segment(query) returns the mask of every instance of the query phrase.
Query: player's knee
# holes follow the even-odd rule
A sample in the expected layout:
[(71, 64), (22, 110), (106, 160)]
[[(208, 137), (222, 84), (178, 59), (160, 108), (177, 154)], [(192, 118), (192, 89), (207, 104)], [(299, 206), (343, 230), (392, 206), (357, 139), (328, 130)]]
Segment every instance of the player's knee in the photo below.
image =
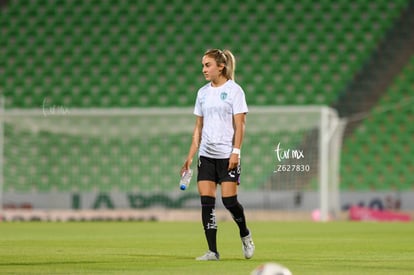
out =
[(224, 206), (228, 209), (238, 205), (239, 203), (237, 197), (237, 195), (230, 197), (223, 197), (222, 200)]
[(201, 205), (204, 206), (214, 206), (215, 204), (215, 198), (210, 196), (201, 196)]

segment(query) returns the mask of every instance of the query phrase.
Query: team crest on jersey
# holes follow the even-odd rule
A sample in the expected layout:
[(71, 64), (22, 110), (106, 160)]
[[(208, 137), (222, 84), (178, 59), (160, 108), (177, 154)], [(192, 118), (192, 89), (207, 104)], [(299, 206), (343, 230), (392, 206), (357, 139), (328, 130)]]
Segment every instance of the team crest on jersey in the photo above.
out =
[(225, 100), (227, 97), (227, 93), (226, 92), (222, 92), (220, 95), (221, 100)]

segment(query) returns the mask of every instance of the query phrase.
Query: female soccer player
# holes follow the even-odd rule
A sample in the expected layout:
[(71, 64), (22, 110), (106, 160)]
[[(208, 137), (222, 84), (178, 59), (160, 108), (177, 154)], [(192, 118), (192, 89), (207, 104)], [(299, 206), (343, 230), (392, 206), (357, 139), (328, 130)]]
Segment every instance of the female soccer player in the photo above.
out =
[(199, 156), (197, 181), (199, 194), (201, 198), (202, 214), (202, 221), (209, 250), (206, 254), (195, 259), (204, 261), (213, 260), (219, 260), (219, 254), (216, 243), (217, 227), (215, 212), (216, 191), (217, 185), (221, 186), (222, 203), (229, 211), (238, 226), (245, 258), (250, 259), (253, 255), (255, 248), (250, 231), (247, 227), (243, 208), (237, 198), (237, 191), (241, 169), (240, 162), (240, 154), (245, 128), (245, 118), (248, 110), (243, 89), (234, 81), (235, 59), (232, 53), (228, 50), (211, 49), (207, 51), (202, 58), (202, 71), (208, 83), (198, 90), (194, 111), (196, 121), (192, 141), (187, 158), (181, 170), (181, 174), (190, 168), (194, 156), (198, 149)]

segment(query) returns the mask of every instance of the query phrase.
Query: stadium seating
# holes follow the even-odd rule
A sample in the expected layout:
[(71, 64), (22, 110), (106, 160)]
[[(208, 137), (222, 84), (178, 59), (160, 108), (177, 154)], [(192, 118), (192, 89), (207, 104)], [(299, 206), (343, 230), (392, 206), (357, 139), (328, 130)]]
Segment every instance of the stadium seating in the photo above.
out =
[(209, 47), (226, 47), (233, 50), (239, 61), (237, 72), (238, 79), (245, 88), (250, 104), (259, 105), (310, 104), (331, 104), (337, 93), (369, 56), (371, 51), (398, 14), (407, 1), (360, 1), (356, 3), (323, 1), (296, 1), (264, 1), (260, 4), (250, 0), (244, 3), (213, 1), (206, 5), (199, 1), (191, 3), (166, 4), (162, 1), (140, 1), (136, 3), (121, 0), (116, 3), (88, 1), (68, 1), (63, 4), (51, 1), (30, 2), (27, 6), (11, 1), (1, 12), (2, 38), (1, 43), (4, 73), (0, 74), (1, 92), (8, 98), (7, 107), (39, 107), (43, 98), (48, 97), (56, 104), (64, 104), (70, 107), (188, 106), (193, 104), (195, 91), (203, 82), (199, 68), (202, 51)]
[(414, 113), (412, 106), (414, 100), (412, 91), (414, 80), (414, 58), (411, 58), (407, 66), (395, 81), (381, 100), (359, 127), (352, 136), (345, 141), (342, 160), (343, 164), (341, 173), (342, 177), (342, 189), (354, 188), (360, 190), (382, 190), (391, 188), (397, 190), (409, 190), (414, 188), (412, 180), (412, 176), (414, 165), (414, 161), (411, 156), (414, 151), (413, 142), (414, 131), (413, 127)]
[[(196, 91), (203, 83), (200, 64), (201, 55), (209, 47), (231, 48), (238, 60), (236, 80), (244, 87), (249, 105), (331, 104), (343, 88), (363, 65), (377, 44), (407, 4), (408, 0), (388, 1), (314, 1), (310, 0), (290, 1), (226, 1), (213, 0), (206, 3), (200, 0), (188, 1), (108, 1), (82, 0), (58, 2), (45, 0), (28, 2), (10, 1), (0, 12), (0, 95), (6, 96), (6, 108), (41, 108), (44, 101), (69, 108), (86, 107), (169, 107), (193, 105)], [(6, 132), (11, 146), (4, 149), (9, 169), (5, 169), (6, 190), (26, 191), (34, 189), (38, 191), (65, 190), (112, 190), (114, 182), (121, 182), (115, 186), (121, 190), (135, 190), (156, 180), (159, 184), (150, 188), (175, 188), (162, 185), (176, 181), (176, 167), (172, 168), (165, 180), (157, 178), (161, 166), (149, 163), (171, 163), (175, 159), (134, 159), (136, 166), (125, 166), (126, 171), (112, 170), (111, 158), (103, 144), (86, 139), (85, 144), (60, 135), (44, 135), (41, 147), (28, 144), (24, 136), (16, 136), (12, 130)], [(372, 115), (345, 144), (342, 171), (344, 189), (385, 188), (391, 184), (397, 189), (413, 188), (407, 185), (412, 172), (412, 161), (403, 152), (412, 151), (412, 134), (398, 127), (399, 123), (412, 123), (412, 113), (405, 108), (403, 113), (391, 111)], [(182, 142), (186, 137), (177, 136), (168, 141), (155, 140), (148, 144), (116, 144), (110, 154), (125, 152), (125, 162), (135, 157), (129, 148), (151, 157), (150, 149), (157, 150)], [(412, 63), (397, 81), (378, 107), (395, 104), (402, 95), (407, 96), (412, 88), (407, 80), (412, 74)], [(85, 157), (80, 159), (92, 167), (93, 175), (83, 175), (82, 165), (76, 157), (79, 152), (84, 152)], [(267, 141), (258, 138), (258, 142), (250, 144), (252, 150), (263, 151), (268, 149)], [(254, 165), (247, 177), (258, 178), (266, 168)], [(144, 171), (151, 171), (151, 177), (143, 177), (142, 182), (134, 182)], [(35, 159), (26, 151), (42, 155), (42, 160)], [(390, 151), (400, 153), (390, 159)], [(87, 158), (89, 153), (94, 153), (94, 159)], [(25, 147), (14, 146), (20, 141)], [(372, 175), (381, 175), (380, 180)]]

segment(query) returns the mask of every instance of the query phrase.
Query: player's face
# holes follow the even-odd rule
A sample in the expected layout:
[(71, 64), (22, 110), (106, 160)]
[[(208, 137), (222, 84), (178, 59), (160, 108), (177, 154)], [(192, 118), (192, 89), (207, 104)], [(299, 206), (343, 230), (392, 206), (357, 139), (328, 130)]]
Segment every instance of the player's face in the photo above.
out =
[(214, 81), (218, 79), (224, 67), (223, 63), (219, 66), (218, 67), (217, 63), (214, 58), (207, 56), (203, 56), (202, 61), (202, 72), (206, 80), (215, 82)]

